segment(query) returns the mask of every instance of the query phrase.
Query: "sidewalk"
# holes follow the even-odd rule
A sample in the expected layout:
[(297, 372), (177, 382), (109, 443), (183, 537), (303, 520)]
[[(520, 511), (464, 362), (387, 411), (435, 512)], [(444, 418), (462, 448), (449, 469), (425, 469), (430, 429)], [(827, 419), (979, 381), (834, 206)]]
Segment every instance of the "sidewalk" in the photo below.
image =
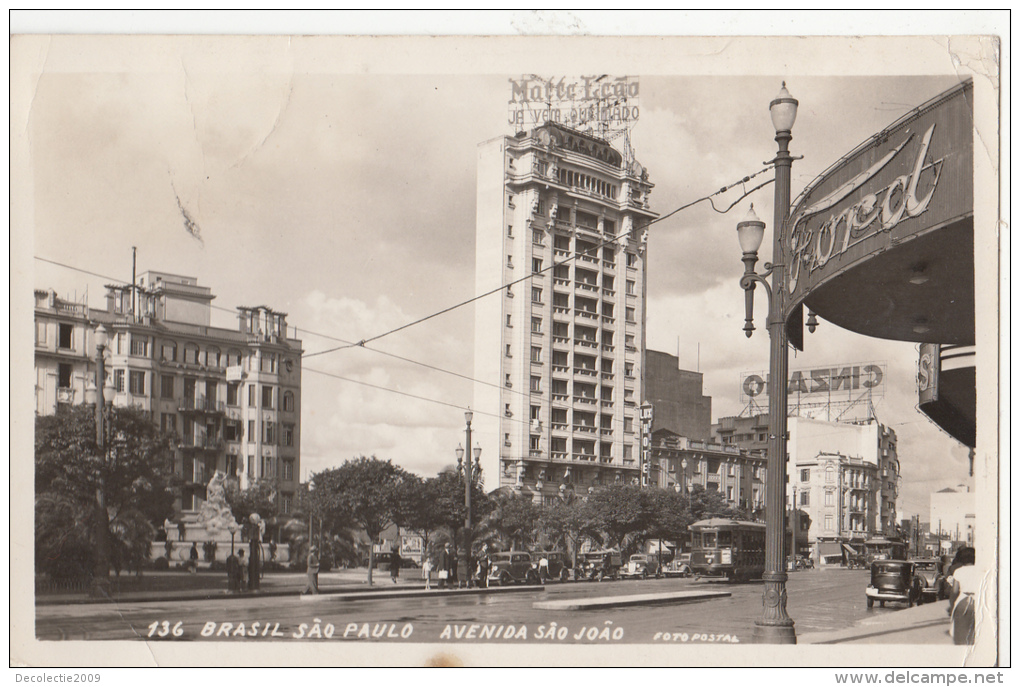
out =
[(865, 620), (850, 628), (832, 632), (807, 634), (798, 636), (798, 644), (897, 644), (952, 645), (953, 641), (949, 634), (949, 618), (946, 611), (948, 602), (943, 600), (876, 616)]
[[(256, 592), (232, 593), (228, 592), (226, 575), (222, 572), (202, 572), (194, 573), (170, 572), (147, 572), (141, 579), (124, 577), (123, 586), (141, 588), (113, 593), (109, 599), (97, 598), (86, 592), (36, 593), (36, 605), (86, 604), (101, 603), (126, 603), (233, 598), (241, 599), (259, 597), (300, 596), (306, 587), (308, 577), (303, 573), (273, 572), (263, 576), (260, 590)], [(398, 590), (407, 592), (418, 591), (424, 592), (424, 584), (419, 572), (401, 577), (395, 585), (386, 571), (374, 571), (372, 587), (367, 585), (367, 570), (360, 568), (319, 573), (319, 595), (358, 593), (373, 594)]]

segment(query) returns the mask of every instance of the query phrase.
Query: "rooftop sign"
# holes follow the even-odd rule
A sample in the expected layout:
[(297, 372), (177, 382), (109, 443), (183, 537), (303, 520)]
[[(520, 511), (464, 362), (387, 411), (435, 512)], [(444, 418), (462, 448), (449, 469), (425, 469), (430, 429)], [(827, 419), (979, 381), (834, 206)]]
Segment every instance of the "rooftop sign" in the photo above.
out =
[(614, 77), (607, 75), (571, 77), (562, 76), (545, 77), (528, 75), (510, 80), (510, 98), (508, 102), (508, 123), (517, 131), (534, 128), (550, 121), (583, 131), (588, 130), (602, 138), (610, 138), (612, 133), (628, 129), (640, 117), (638, 78), (626, 76)]

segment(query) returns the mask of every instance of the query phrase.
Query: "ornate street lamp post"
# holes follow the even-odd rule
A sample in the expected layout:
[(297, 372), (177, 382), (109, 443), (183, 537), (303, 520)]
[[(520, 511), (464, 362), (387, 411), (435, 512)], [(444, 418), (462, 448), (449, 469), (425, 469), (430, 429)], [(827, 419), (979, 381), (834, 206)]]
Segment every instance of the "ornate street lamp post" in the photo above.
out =
[[(786, 571), (784, 550), (786, 501), (788, 337), (786, 329), (786, 286), (784, 282), (785, 258), (782, 241), (784, 225), (789, 212), (791, 167), (793, 158), (789, 152), (792, 127), (796, 118), (798, 101), (791, 97), (784, 82), (780, 93), (770, 104), (770, 111), (778, 145), (778, 152), (773, 162), (775, 167), (775, 189), (772, 263), (765, 263), (765, 270), (761, 275), (754, 272), (765, 226), (755, 215), (752, 207), (744, 221), (736, 225), (746, 271), (739, 282), (745, 292), (745, 333), (748, 338), (753, 334), (753, 294), (757, 283), (763, 285), (769, 300), (768, 328), (770, 339), (769, 427), (766, 495), (766, 549), (762, 616), (756, 621), (753, 638), (756, 643), (795, 644), (796, 638), (793, 621), (786, 613)], [(771, 287), (765, 278), (772, 275)]]
[(96, 557), (92, 585), (93, 594), (105, 597), (109, 596), (109, 568), (108, 515), (105, 494), (105, 473), (108, 467), (109, 457), (109, 415), (110, 409), (107, 404), (112, 405), (115, 389), (112, 384), (106, 385), (105, 355), (108, 342), (108, 333), (101, 323), (95, 331), (96, 357), (95, 410), (96, 443), (99, 465), (96, 489), (96, 521), (95, 525)]
[[(471, 455), (464, 461), (465, 449), (459, 445), (456, 450), (458, 472), (463, 473), (465, 488), (465, 502), (464, 549), (462, 559), (464, 563), (465, 576), (470, 575), (470, 559), (472, 539), (472, 513), (471, 492), (476, 473), (480, 468), (479, 463), (481, 451), (480, 445), (473, 448), (474, 464), (472, 464)], [(465, 413), (466, 429), (466, 444), (470, 451), (472, 436), (471, 425), (474, 413), (468, 409)]]

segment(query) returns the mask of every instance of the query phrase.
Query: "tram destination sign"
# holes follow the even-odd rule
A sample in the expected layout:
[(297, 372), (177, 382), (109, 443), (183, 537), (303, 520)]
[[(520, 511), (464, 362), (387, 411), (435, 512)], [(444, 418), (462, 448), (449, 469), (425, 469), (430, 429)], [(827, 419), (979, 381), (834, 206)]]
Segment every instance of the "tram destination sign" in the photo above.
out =
[[(854, 399), (866, 393), (874, 397), (884, 397), (886, 372), (887, 368), (886, 363), (853, 363), (790, 371), (788, 385), (788, 393), (792, 402), (798, 400), (803, 402), (831, 400)], [(768, 397), (770, 380), (767, 372), (746, 372), (741, 374), (741, 397), (743, 404), (752, 401), (760, 403)]]

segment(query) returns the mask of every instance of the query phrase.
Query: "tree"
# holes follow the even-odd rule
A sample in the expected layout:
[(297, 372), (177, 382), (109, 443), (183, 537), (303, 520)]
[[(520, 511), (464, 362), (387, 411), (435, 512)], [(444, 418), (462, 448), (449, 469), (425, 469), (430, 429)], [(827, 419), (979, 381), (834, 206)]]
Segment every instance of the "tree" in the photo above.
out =
[(224, 495), (235, 520), (240, 523), (247, 523), (251, 514), (256, 513), (264, 520), (270, 520), (278, 514), (279, 510), (277, 499), (277, 485), (274, 479), (258, 479), (251, 482), (246, 488), (242, 489), (238, 480), (230, 479), (224, 491)]
[(714, 517), (749, 519), (748, 514), (727, 502), (717, 490), (706, 490), (703, 486), (695, 484), (688, 495), (690, 506), (691, 522)]
[(693, 520), (689, 507), (688, 498), (670, 489), (653, 488), (647, 490), (647, 497), (649, 501), (651, 518), (646, 534), (659, 540), (668, 539), (678, 543)]
[(502, 548), (524, 548), (534, 542), (538, 524), (541, 513), (539, 507), (535, 505), (532, 499), (511, 494), (503, 494), (495, 499), (491, 512), (480, 522), (480, 529), (499, 542)]
[(573, 567), (576, 568), (579, 544), (588, 527), (588, 519), (585, 509), (585, 502), (571, 491), (566, 491), (551, 503), (544, 506), (540, 515), (539, 526), (541, 531), (549, 540), (554, 547), (563, 547), (570, 553)]
[[(107, 451), (100, 451), (96, 443), (95, 406), (60, 406), (56, 415), (37, 417), (35, 434), (36, 542), (48, 553), (40, 557), (37, 546), (37, 569), (55, 576), (87, 578), (94, 573), (97, 527), (104, 527), (111, 557), (136, 558), (151, 538), (150, 526), (160, 524), (173, 513), (175, 489), (179, 481), (174, 472), (170, 437), (159, 430), (144, 411), (128, 408), (114, 408), (109, 411)], [(105, 513), (97, 507), (100, 492)], [(102, 515), (102, 525), (97, 524), (96, 515)]]
[(423, 479), (416, 475), (410, 475), (396, 485), (395, 492), (396, 499), (394, 515), (394, 523), (422, 538), (423, 555), (427, 554), (429, 542), (433, 535), (449, 518), (448, 514), (444, 513), (441, 499), (439, 478)]
[[(333, 533), (351, 524), (363, 529), (373, 545), (377, 542), (383, 530), (395, 523), (397, 484), (410, 477), (403, 469), (387, 461), (362, 456), (346, 462), (342, 466), (317, 473), (312, 477), (311, 501), (315, 512)], [(368, 583), (372, 585), (373, 551), (370, 545), (369, 550)]]
[(600, 534), (605, 547), (619, 547), (624, 554), (635, 547), (635, 537), (647, 529), (652, 521), (650, 504), (644, 489), (633, 485), (608, 485), (596, 489), (589, 496), (585, 507), (588, 517), (589, 527)]

